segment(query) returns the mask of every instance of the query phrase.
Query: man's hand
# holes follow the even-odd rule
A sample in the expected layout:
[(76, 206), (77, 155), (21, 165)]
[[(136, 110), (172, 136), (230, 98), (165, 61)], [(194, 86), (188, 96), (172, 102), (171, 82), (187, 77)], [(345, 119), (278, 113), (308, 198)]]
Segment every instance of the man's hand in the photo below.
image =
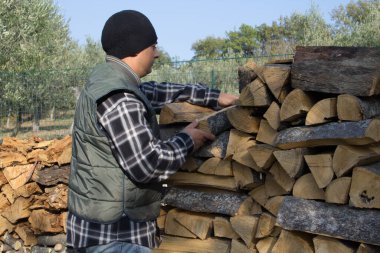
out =
[(230, 94), (224, 93), (220, 93), (218, 100), (218, 102), (219, 106), (223, 107), (227, 107), (235, 104), (238, 99), (238, 96)]
[(191, 123), (183, 129), (183, 133), (184, 132), (190, 135), (194, 143), (194, 151), (199, 149), (202, 145), (203, 146), (206, 141), (211, 140), (211, 141), (215, 139), (215, 137), (214, 135), (210, 133), (196, 128), (198, 126), (198, 122), (196, 121), (194, 121)]

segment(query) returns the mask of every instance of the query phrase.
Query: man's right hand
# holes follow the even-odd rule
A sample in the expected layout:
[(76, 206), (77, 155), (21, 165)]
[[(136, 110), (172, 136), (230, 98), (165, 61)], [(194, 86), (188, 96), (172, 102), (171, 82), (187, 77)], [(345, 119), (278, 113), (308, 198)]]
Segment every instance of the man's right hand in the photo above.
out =
[(215, 136), (212, 134), (208, 132), (195, 128), (199, 125), (198, 121), (194, 121), (191, 123), (183, 129), (183, 133), (184, 132), (190, 135), (193, 141), (194, 145), (194, 151), (199, 149), (200, 147), (204, 145), (205, 142), (209, 140), (212, 141), (215, 139)]

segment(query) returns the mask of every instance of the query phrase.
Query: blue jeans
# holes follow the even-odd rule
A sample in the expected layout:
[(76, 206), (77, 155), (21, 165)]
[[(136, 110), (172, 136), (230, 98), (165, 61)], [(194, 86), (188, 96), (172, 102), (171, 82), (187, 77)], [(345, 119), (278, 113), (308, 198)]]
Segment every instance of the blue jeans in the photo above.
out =
[(68, 249), (68, 253), (149, 253), (151, 252), (149, 248), (136, 244), (134, 244), (122, 242), (115, 241), (108, 244), (102, 245), (98, 245), (85, 248), (73, 249)]

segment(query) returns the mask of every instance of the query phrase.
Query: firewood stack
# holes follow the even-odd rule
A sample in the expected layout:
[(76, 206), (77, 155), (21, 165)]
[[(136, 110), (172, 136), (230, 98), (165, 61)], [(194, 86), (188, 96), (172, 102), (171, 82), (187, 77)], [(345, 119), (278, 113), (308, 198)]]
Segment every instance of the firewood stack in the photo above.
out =
[(67, 208), (67, 186), (70, 169), (71, 151), (71, 137), (68, 136), (60, 140), (53, 140), (45, 141), (36, 137), (26, 140), (21, 140), (9, 137), (5, 137), (0, 148), (0, 186), (1, 190), (0, 199), (0, 252), (61, 252), (65, 251), (66, 238), (65, 231)]
[(294, 59), (268, 63), (260, 67), (251, 62), (239, 68), (240, 96), (237, 105), (213, 113), (184, 103), (167, 105), (161, 114), (161, 124), (166, 124), (166, 131), (178, 131), (183, 125), (179, 122), (189, 122), (198, 118), (200, 128), (211, 132), (217, 136), (216, 140), (192, 155), (181, 170), (168, 180), (168, 191), (164, 199), (165, 204), (158, 223), (163, 233), (163, 241), (159, 249), (153, 252), (226, 252), (293, 253), (380, 252), (380, 59), (380, 48), (301, 47), (297, 47)]

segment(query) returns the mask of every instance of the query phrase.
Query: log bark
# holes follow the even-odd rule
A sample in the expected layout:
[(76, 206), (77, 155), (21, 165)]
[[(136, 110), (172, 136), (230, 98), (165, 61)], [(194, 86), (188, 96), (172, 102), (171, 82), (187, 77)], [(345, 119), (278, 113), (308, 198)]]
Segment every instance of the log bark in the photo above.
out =
[(187, 188), (172, 187), (164, 197), (163, 199), (163, 203), (172, 206), (186, 210), (197, 212), (223, 214), (232, 216), (236, 215), (240, 207), (248, 196), (245, 194), (227, 191), (209, 190), (198, 190)]
[(227, 112), (234, 109), (237, 106), (231, 106), (218, 111), (201, 118), (197, 119), (199, 123), (197, 128), (198, 128), (207, 132), (209, 132), (215, 135), (218, 135), (225, 131), (229, 130), (233, 127), (232, 126), (227, 116)]
[(324, 146), (345, 144), (360, 145), (364, 145), (374, 143), (380, 141), (380, 120), (376, 119), (371, 120), (366, 120), (355, 122), (337, 122), (329, 123), (318, 126), (314, 126), (292, 127), (278, 132), (276, 139), (274, 141), (274, 145), (282, 149), (288, 149), (300, 147), (309, 147)]
[(380, 93), (380, 72), (378, 71), (380, 66), (380, 48), (350, 47), (303, 47), (297, 46), (291, 73), (291, 83), (293, 88), (299, 88), (305, 91), (314, 91), (327, 93), (340, 94), (346, 93), (359, 96), (372, 96)]
[(277, 220), (277, 224), (283, 228), (289, 230), (294, 230), (337, 238), (377, 245), (380, 244), (380, 220), (380, 213), (378, 210), (364, 209), (360, 209), (310, 200), (306, 200), (288, 196), (286, 196), (278, 213)]
[(215, 140), (205, 145), (193, 154), (196, 157), (202, 157), (206, 158), (215, 157), (222, 158), (222, 159), (226, 157), (227, 148), (229, 140), (230, 131), (225, 131), (218, 135)]

